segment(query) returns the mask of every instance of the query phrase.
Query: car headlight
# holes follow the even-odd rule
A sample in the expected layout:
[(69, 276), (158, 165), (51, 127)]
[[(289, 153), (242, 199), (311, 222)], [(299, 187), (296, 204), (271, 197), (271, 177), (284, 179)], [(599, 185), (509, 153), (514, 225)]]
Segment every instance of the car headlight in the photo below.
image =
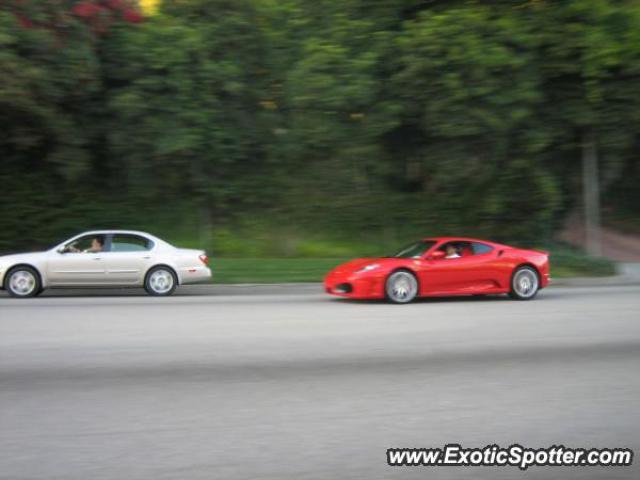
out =
[(370, 264), (356, 271), (355, 273), (361, 273), (373, 270), (378, 268), (380, 266), (377, 264)]

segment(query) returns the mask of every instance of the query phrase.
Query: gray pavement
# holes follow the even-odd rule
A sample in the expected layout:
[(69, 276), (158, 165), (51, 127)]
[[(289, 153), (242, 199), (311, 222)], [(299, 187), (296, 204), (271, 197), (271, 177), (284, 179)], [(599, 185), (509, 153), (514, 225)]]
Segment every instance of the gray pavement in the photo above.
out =
[(149, 298), (136, 290), (99, 292), (56, 292), (31, 301), (0, 298), (0, 479), (90, 480), (97, 479), (372, 479), (475, 478), (485, 479), (640, 478), (638, 464), (631, 467), (535, 467), (523, 473), (513, 468), (472, 467), (387, 467), (385, 453), (388, 447), (438, 447), (450, 442), (473, 446), (521, 444), (534, 447), (562, 444), (574, 447), (640, 447), (640, 286), (548, 288), (533, 302), (516, 302), (500, 297), (425, 300), (402, 306), (328, 298), (315, 285), (260, 287), (193, 287), (172, 298)]

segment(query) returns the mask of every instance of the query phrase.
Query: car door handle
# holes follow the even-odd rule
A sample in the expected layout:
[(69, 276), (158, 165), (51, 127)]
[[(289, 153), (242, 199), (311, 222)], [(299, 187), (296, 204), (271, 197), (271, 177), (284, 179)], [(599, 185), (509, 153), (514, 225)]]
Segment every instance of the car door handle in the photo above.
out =
[(99, 257), (94, 257), (93, 260), (95, 261), (99, 261), (103, 258)]
[(142, 257), (142, 258), (146, 260), (151, 258), (151, 256), (146, 256)]

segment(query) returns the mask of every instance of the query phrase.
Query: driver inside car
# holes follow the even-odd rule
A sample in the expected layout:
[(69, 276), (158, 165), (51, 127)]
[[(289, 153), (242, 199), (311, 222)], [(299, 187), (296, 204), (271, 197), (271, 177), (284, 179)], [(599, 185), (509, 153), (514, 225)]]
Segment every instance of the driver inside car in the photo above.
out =
[(458, 252), (457, 248), (454, 245), (450, 244), (446, 246), (446, 254), (445, 259), (448, 259), (461, 258), (461, 256)]
[(80, 250), (73, 245), (71, 245), (65, 249), (71, 253), (97, 253), (102, 252), (104, 244), (104, 237), (100, 236), (97, 236), (92, 239), (90, 247), (84, 250)]
[(85, 253), (97, 253), (102, 252), (104, 243), (104, 238), (102, 237), (96, 237), (92, 239), (92, 243), (90, 248), (85, 250)]

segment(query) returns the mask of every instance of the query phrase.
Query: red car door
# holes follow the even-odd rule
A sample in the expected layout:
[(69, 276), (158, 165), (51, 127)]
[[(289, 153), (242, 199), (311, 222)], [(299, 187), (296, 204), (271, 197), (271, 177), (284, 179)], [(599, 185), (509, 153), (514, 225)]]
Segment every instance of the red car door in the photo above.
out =
[(497, 256), (498, 252), (495, 248), (487, 244), (473, 242), (469, 249), (459, 258), (425, 259), (421, 282), (423, 295), (433, 295), (490, 293), (501, 289), (497, 279), (498, 270), (497, 266), (498, 260)]

